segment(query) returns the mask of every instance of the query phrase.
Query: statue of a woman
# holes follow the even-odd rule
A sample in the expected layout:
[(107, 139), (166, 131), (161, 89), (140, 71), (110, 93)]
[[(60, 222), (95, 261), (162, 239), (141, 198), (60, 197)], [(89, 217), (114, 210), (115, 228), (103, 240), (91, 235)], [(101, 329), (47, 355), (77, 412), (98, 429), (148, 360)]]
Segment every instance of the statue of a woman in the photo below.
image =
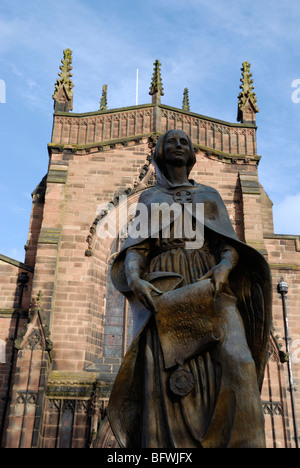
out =
[[(152, 205), (164, 203), (171, 207), (174, 203), (194, 208), (198, 204), (204, 204), (204, 241), (194, 248), (184, 230), (180, 239), (175, 234), (176, 216), (170, 217), (168, 237), (152, 229), (149, 221), (149, 234), (142, 237), (129, 237), (113, 263), (112, 278), (115, 287), (128, 298), (132, 305), (135, 337), (124, 359), (113, 388), (108, 408), (108, 416), (113, 431), (121, 447), (134, 448), (260, 448), (265, 446), (264, 421), (260, 396), (267, 356), (271, 322), (271, 286), (269, 268), (263, 256), (237, 238), (221, 198), (216, 190), (189, 179), (189, 174), (196, 160), (191, 141), (183, 131), (171, 130), (163, 135), (157, 143), (153, 159), (157, 174), (157, 184), (141, 194), (139, 202), (146, 206), (150, 215)], [(194, 213), (193, 226), (198, 222)]]

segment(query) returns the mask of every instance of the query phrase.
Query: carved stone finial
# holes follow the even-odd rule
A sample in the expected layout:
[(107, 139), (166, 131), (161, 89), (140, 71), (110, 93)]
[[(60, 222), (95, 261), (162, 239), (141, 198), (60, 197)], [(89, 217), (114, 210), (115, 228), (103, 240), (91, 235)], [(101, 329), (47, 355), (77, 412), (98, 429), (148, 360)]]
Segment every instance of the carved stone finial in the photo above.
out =
[(189, 93), (188, 88), (186, 88), (184, 89), (183, 98), (182, 109), (185, 111), (190, 111), (189, 97)]
[(100, 102), (100, 111), (108, 110), (107, 109), (107, 85), (105, 84), (104, 86), (103, 84), (102, 95)]
[(54, 103), (54, 108), (55, 112), (68, 112), (73, 110), (73, 89), (74, 85), (71, 79), (72, 75), (71, 71), (73, 67), (71, 66), (72, 60), (72, 52), (69, 48), (64, 51), (64, 58), (61, 62), (62, 64), (60, 67), (61, 72), (59, 73), (59, 77), (56, 82), (55, 86), (55, 90), (53, 95)]
[(241, 91), (238, 97), (238, 111), (237, 120), (242, 123), (255, 123), (255, 114), (259, 112), (257, 104), (257, 99), (253, 84), (252, 74), (250, 71), (251, 64), (246, 61), (243, 64), (241, 69), (242, 73), (241, 83), (242, 83), (240, 87)]
[(154, 63), (154, 70), (149, 94), (152, 95), (152, 103), (156, 104), (160, 104), (161, 100), (161, 96), (163, 96), (164, 95), (161, 76), (161, 71), (160, 69), (161, 65), (158, 59)]
[(41, 307), (43, 296), (41, 291), (38, 292), (37, 298), (33, 300), (30, 308), (29, 323), (25, 324), (25, 329), (21, 331), (20, 337), (14, 341), (15, 348), (18, 350), (40, 350), (47, 351), (49, 355), (50, 360), (52, 363), (51, 351), (53, 347), (53, 344), (50, 338), (50, 331), (47, 323), (46, 318), (43, 313), (43, 309)]

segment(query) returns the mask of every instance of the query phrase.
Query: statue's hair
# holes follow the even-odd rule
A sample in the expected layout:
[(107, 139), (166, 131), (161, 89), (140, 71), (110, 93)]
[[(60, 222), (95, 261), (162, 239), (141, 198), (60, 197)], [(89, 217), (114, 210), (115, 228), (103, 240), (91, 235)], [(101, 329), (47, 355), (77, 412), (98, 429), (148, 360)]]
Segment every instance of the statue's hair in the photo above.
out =
[(171, 129), (162, 135), (159, 139), (156, 145), (153, 157), (153, 160), (161, 171), (164, 173), (164, 145), (166, 140), (171, 132), (178, 131), (182, 132), (188, 140), (190, 149), (190, 157), (187, 163), (187, 175), (188, 177), (193, 167), (196, 162), (196, 160), (194, 148), (191, 140), (187, 134), (184, 131), (175, 129)]

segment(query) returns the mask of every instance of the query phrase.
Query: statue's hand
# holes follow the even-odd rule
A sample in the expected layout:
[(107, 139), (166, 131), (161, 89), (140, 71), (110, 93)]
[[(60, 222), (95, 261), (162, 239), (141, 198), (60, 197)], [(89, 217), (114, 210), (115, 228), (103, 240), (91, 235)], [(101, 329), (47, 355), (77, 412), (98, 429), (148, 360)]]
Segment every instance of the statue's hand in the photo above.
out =
[(140, 302), (150, 311), (156, 313), (157, 311), (155, 304), (151, 295), (151, 290), (159, 294), (163, 294), (163, 292), (158, 289), (150, 283), (138, 277), (136, 277), (130, 281), (129, 285), (131, 289)]
[(212, 280), (214, 288), (214, 296), (216, 297), (221, 294), (223, 290), (228, 284), (228, 279), (231, 269), (227, 262), (222, 261), (217, 265), (215, 266), (210, 270), (202, 277), (197, 281), (202, 281), (210, 278)]

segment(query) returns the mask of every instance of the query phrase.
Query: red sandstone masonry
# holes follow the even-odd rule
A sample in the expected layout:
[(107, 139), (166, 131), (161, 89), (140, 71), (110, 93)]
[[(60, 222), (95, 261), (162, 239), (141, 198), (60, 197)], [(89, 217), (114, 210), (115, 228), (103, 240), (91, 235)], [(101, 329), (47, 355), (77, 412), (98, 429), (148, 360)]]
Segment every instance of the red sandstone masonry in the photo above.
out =
[[(43, 197), (43, 193), (38, 195), (33, 195), (33, 202), (30, 221), (29, 231), (28, 238), (26, 246), (25, 264), (34, 267), (36, 258), (37, 245), (43, 218), (44, 206)], [(42, 199), (39, 198), (41, 195)]]
[[(20, 273), (25, 272), (19, 265), (19, 263), (13, 264), (7, 263), (12, 260), (7, 258), (7, 261), (0, 261), (0, 350), (1, 359), (0, 362), (0, 415), (1, 419), (4, 405), (4, 400), (7, 396), (8, 379), (10, 368), (10, 363), (12, 352), (13, 340), (18, 322), (18, 330), (22, 329), (26, 321), (26, 313), (23, 313), (23, 310), (28, 308), (31, 289), (31, 280), (32, 274), (26, 271), (29, 278), (28, 289), (23, 292), (23, 298), (21, 308), (19, 308), (20, 295), (20, 291), (18, 287), (18, 277)], [(19, 316), (19, 322), (16, 321)]]
[(17, 286), (19, 270), (20, 269), (15, 266), (7, 263), (0, 260), (0, 309), (14, 309), (18, 304), (19, 299), (16, 292), (17, 290)]

